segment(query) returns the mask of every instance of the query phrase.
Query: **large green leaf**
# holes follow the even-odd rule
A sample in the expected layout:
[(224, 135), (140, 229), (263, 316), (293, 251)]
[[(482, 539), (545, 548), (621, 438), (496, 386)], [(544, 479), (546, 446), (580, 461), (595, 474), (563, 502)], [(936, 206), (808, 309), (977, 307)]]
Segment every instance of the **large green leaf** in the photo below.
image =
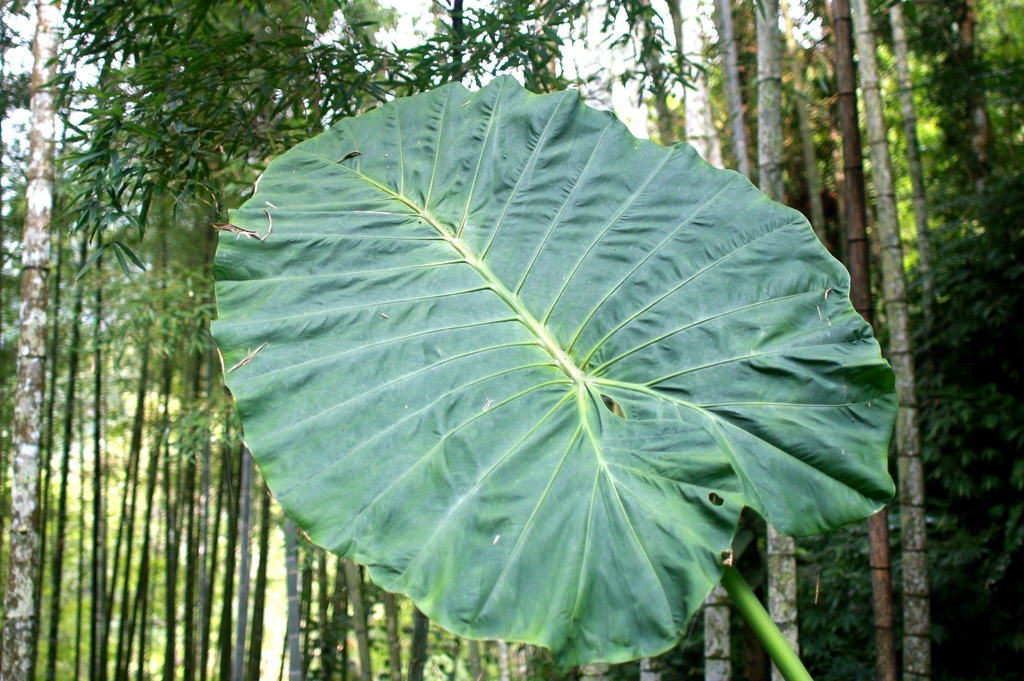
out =
[(742, 507), (750, 506), (787, 534), (814, 534), (864, 516), (886, 504), (893, 492), (885, 455), (895, 408), (892, 376), (868, 327), (848, 303), (848, 273), (825, 252), (800, 214), (771, 202), (736, 173), (713, 169), (684, 144), (668, 149), (633, 138), (611, 114), (589, 109), (574, 91), (536, 97), (509, 79), (499, 79), (475, 93), (453, 84), (346, 121), (275, 159), (221, 238), (216, 264), (220, 318), (214, 329), (251, 450), (276, 497), (315, 542), (366, 564), (377, 584), (409, 595), (431, 618), (460, 635), (531, 641), (551, 648), (562, 663), (635, 658), (668, 649), (721, 574), (721, 552), (729, 548)]

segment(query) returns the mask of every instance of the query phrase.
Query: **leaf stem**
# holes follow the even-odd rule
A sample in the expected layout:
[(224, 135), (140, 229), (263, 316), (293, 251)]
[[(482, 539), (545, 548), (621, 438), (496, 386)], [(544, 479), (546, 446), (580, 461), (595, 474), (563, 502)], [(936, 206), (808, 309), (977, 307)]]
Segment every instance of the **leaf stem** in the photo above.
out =
[(726, 566), (722, 578), (722, 584), (768, 653), (776, 667), (787, 681), (811, 681), (811, 677), (797, 655), (741, 575), (734, 567)]

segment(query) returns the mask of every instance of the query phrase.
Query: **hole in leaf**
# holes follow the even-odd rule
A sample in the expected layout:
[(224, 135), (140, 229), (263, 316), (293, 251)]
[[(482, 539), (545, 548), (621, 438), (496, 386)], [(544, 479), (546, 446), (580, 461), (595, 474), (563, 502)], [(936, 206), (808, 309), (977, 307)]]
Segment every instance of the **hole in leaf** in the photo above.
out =
[(719, 495), (715, 492), (711, 492), (709, 495), (709, 499), (711, 503), (715, 506), (722, 506), (724, 503), (724, 499)]
[(602, 401), (607, 408), (615, 415), (622, 418), (625, 418), (625, 414), (621, 406), (612, 398), (603, 394), (601, 396)]

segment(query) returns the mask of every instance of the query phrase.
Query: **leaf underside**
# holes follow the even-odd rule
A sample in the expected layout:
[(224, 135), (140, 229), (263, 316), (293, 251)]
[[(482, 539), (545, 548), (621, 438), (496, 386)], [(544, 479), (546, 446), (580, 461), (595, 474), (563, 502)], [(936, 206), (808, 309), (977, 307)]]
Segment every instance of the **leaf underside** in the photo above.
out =
[(588, 108), (573, 90), (539, 97), (503, 77), (474, 93), (454, 84), (385, 105), (295, 147), (271, 163), (249, 202), (231, 216), (236, 232), (222, 232), (215, 266), (220, 317), (214, 329), (252, 453), (277, 499), (316, 543), (365, 564), (382, 588), (407, 593), (428, 616), (460, 636), (527, 641), (549, 647), (561, 664), (625, 660), (658, 653), (676, 644), (689, 618), (721, 575), (721, 552), (729, 548), (743, 506), (749, 506), (786, 534), (819, 533), (873, 513), (892, 497), (885, 455), (895, 410), (892, 375), (868, 327), (850, 306), (848, 273), (822, 248), (800, 214), (770, 201), (736, 173), (713, 169), (684, 144), (667, 149), (635, 138), (610, 114)]

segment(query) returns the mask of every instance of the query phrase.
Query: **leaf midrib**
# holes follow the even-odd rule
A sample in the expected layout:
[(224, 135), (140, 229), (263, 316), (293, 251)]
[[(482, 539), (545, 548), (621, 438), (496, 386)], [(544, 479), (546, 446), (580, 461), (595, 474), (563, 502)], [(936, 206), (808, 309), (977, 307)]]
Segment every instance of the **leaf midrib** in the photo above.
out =
[(404, 195), (395, 191), (353, 168), (332, 161), (307, 150), (303, 149), (304, 152), (340, 167), (357, 176), (391, 198), (405, 205), (413, 211), (415, 215), (433, 228), (485, 282), (512, 310), (518, 319), (531, 333), (536, 339), (538, 344), (551, 356), (555, 364), (573, 383), (577, 388), (581, 387), (587, 382), (587, 377), (548, 332), (546, 328), (525, 306), (519, 299), (461, 239), (450, 232), (429, 212)]

